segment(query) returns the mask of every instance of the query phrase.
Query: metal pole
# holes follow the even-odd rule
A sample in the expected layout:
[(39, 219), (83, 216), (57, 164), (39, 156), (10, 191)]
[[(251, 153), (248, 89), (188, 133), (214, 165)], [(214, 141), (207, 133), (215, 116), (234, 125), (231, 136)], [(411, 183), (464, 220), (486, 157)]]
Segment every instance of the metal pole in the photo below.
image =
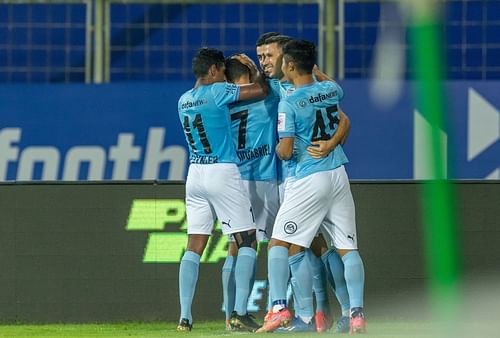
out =
[(95, 0), (94, 15), (94, 65), (94, 69), (93, 83), (102, 83), (104, 79), (103, 78), (103, 65), (104, 61), (103, 40), (103, 29), (104, 9), (103, 4), (104, 0)]
[(92, 81), (92, 24), (93, 4), (92, 0), (88, 0), (85, 2), (86, 8), (86, 26), (85, 49), (85, 83), (91, 83)]
[(338, 72), (339, 80), (343, 80), (345, 77), (345, 22), (344, 18), (345, 16), (344, 12), (345, 8), (345, 4), (344, 0), (339, 0), (338, 18), (338, 48), (337, 46), (338, 52)]
[(325, 9), (326, 15), (325, 21), (326, 23), (326, 42), (325, 46), (326, 54), (326, 73), (333, 78), (335, 74), (336, 69), (335, 68), (336, 63), (335, 54), (335, 0), (327, 0)]
[(110, 82), (110, 73), (111, 43), (110, 32), (111, 28), (110, 9), (110, 3), (108, 0), (104, 0), (104, 25), (103, 29), (104, 33), (104, 40), (103, 45), (104, 51), (103, 74), (105, 82)]

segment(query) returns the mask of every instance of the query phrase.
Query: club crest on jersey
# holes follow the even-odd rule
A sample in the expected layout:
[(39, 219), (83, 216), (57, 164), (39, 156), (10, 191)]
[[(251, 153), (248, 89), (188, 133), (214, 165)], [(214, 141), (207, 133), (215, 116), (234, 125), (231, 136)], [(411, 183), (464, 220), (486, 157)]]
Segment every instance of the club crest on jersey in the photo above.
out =
[(297, 230), (297, 225), (296, 223), (292, 221), (289, 221), (285, 223), (284, 228), (285, 233), (290, 234), (294, 234)]

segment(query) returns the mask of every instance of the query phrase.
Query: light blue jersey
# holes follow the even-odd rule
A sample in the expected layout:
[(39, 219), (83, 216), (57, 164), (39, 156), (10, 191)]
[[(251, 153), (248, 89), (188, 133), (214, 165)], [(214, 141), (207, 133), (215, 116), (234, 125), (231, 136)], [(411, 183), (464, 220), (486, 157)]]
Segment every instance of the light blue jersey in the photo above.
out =
[[(275, 180), (277, 174), (275, 148), (277, 137), (277, 108), (280, 98), (273, 89), (268, 96), (263, 100), (242, 101), (229, 105), (233, 139), (236, 149), (236, 153), (239, 161), (238, 165), (242, 179), (247, 180)], [(269, 83), (272, 89), (273, 84)]]
[(294, 146), (294, 154), (296, 163), (295, 176), (299, 179), (314, 173), (334, 169), (348, 162), (341, 145), (337, 146), (328, 156), (320, 159), (314, 159), (307, 153), (307, 147), (311, 145), (311, 141), (324, 140), (329, 140), (336, 131), (339, 123), (339, 103), (343, 96), (343, 91), (339, 85), (331, 81), (315, 82), (295, 89), (293, 93), (280, 101), (278, 113), (279, 117), (278, 130), (280, 138), (285, 137), (295, 137)]
[(219, 82), (204, 86), (189, 90), (180, 97), (178, 104), (178, 111), (180, 120), (183, 127), (190, 154), (190, 163), (206, 164), (219, 163), (238, 163), (234, 144), (232, 139), (231, 130), (231, 124), (228, 105), (238, 100), (240, 91), (238, 85), (225, 82)]
[[(295, 161), (293, 157), (287, 161), (283, 161), (278, 158), (278, 180), (282, 182), (287, 178), (295, 175)], [(279, 90), (280, 98), (283, 99), (290, 95), (294, 92), (295, 88), (289, 81), (285, 81), (283, 82), (279, 82)]]

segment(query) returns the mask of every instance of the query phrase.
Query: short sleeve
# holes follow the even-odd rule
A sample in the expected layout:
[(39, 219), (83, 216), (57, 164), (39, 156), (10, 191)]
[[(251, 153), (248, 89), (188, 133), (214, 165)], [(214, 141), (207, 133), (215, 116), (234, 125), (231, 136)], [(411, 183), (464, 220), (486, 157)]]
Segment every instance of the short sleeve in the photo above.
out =
[(287, 137), (295, 137), (295, 111), (290, 103), (286, 100), (281, 100), (278, 107), (278, 133), (280, 138)]
[(235, 102), (239, 100), (240, 91), (240, 87), (238, 85), (226, 82), (217, 82), (212, 85), (211, 89), (216, 105), (220, 107), (229, 105), (231, 103)]

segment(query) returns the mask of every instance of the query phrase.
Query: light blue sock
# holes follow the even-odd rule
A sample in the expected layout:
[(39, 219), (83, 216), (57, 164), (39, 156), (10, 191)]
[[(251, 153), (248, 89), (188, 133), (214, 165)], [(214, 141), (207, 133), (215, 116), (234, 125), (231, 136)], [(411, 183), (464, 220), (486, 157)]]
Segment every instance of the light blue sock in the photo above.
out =
[(188, 319), (191, 324), (192, 322), (192, 314), (191, 309), (194, 295), (198, 278), (200, 256), (192, 251), (185, 251), (180, 264), (179, 275), (179, 289), (181, 313), (180, 319), (184, 318)]
[(234, 256), (227, 256), (224, 264), (222, 270), (223, 299), (226, 318), (226, 320), (230, 319), (232, 311), (233, 311), (235, 302), (235, 291), (236, 293), (235, 285), (235, 281), (234, 272), (236, 260)]
[(280, 246), (272, 246), (268, 252), (268, 272), (269, 288), (272, 299), (272, 305), (281, 304), (286, 305), (289, 274), (288, 252), (288, 248)]
[(344, 271), (345, 279), (349, 295), (350, 303), (351, 308), (363, 307), (364, 279), (364, 268), (363, 263), (358, 251), (356, 250), (348, 253), (343, 256), (342, 260), (344, 264)]
[(320, 258), (317, 257), (310, 249), (306, 249), (306, 254), (309, 261), (311, 272), (313, 279), (313, 289), (316, 301), (316, 311), (329, 312), (329, 306), (328, 295), (326, 289), (326, 270)]
[(269, 311), (272, 307), (272, 298), (270, 284), (268, 279), (267, 284), (267, 302), (266, 311)]
[(323, 263), (323, 265), (325, 268), (326, 274), (326, 278), (332, 289), (335, 293), (335, 283), (333, 277), (328, 260), (329, 259), (329, 255), (331, 255), (332, 251), (333, 250), (329, 250), (323, 254), (320, 258)]
[(297, 299), (296, 292), (295, 288), (297, 288), (297, 283), (293, 275), (292, 276), (290, 271), (290, 278), (288, 284), (289, 284), (288, 288), (291, 290), (291, 294), (293, 302), (293, 309), (294, 313), (298, 313), (296, 309), (300, 307)]
[(250, 281), (249, 294), (248, 296), (250, 297), (251, 294), (253, 289), (256, 277), (256, 275), (257, 265), (255, 261), (254, 266), (253, 273), (252, 273)]
[(256, 250), (249, 247), (241, 247), (238, 251), (235, 267), (235, 283), (236, 287), (234, 311), (235, 311), (240, 315), (245, 315), (247, 312), (247, 306), (250, 289), (250, 282), (254, 273), (254, 268), (256, 260)]
[(349, 295), (346, 283), (344, 269), (344, 264), (339, 254), (336, 251), (330, 250), (327, 253), (323, 254), (321, 258), (326, 266), (329, 268), (330, 274), (333, 279), (334, 283), (334, 291), (337, 299), (341, 307), (342, 315), (345, 316), (349, 316), (350, 306)]
[(296, 303), (294, 304), (295, 314), (303, 319), (309, 319), (314, 315), (312, 290), (313, 286), (309, 261), (304, 252), (301, 252), (289, 257), (289, 261), (292, 277), (293, 289)]

